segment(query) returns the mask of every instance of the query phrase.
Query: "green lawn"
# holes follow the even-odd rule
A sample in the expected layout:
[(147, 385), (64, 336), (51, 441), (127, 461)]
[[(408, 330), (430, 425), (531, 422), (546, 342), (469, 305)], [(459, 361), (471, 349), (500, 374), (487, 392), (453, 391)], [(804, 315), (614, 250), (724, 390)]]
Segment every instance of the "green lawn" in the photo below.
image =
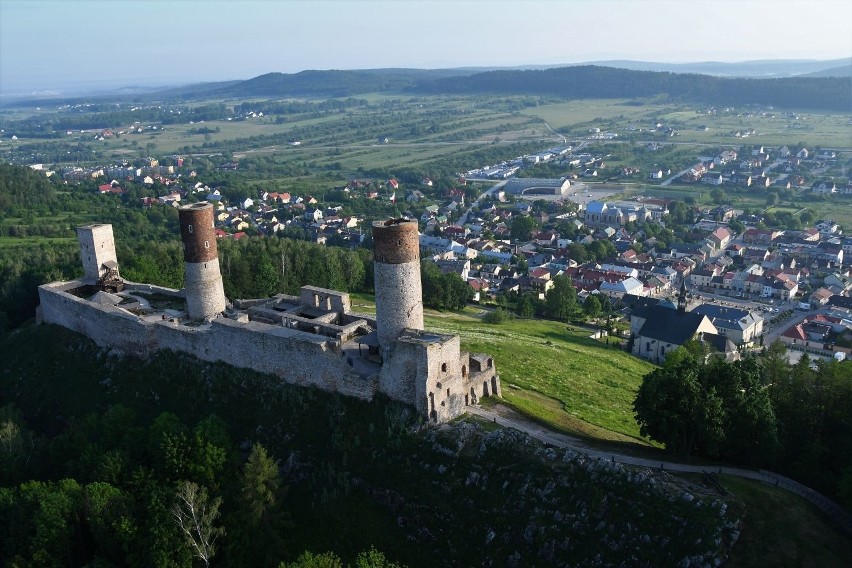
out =
[(641, 439), (632, 412), (632, 403), (643, 376), (653, 369), (652, 365), (589, 338), (589, 330), (545, 320), (516, 320), (500, 325), (486, 324), (468, 311), (462, 314), (427, 314), (427, 328), (460, 335), (463, 348), (475, 352), (486, 352), (493, 355), (501, 379), (506, 400), (520, 410), (554, 426), (572, 433), (622, 441)]
[[(499, 325), (484, 324), (481, 320), (481, 310), (470, 307), (460, 313), (425, 310), (426, 329), (460, 335), (463, 350), (492, 354), (502, 383), (504, 400), (519, 410), (555, 428), (577, 435), (616, 441), (647, 442), (641, 439), (632, 412), (632, 403), (643, 376), (655, 368), (650, 364), (589, 338), (590, 331), (579, 327), (543, 320), (515, 320)], [(371, 313), (375, 310), (372, 296), (352, 293), (352, 310)]]

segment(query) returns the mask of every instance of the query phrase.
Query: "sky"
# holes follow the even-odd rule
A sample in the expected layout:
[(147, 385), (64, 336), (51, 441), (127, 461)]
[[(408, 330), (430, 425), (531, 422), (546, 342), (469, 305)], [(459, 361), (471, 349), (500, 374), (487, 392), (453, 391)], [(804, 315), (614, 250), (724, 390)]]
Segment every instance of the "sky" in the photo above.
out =
[(246, 79), (269, 72), (292, 73), (307, 69), (356, 69), (393, 67), (438, 68), (482, 66), (546, 65), (620, 59), (662, 62), (739, 61), (762, 59), (834, 59), (852, 56), (852, 0), (239, 0), (0, 0), (0, 96), (134, 86), (168, 86), (203, 81)]

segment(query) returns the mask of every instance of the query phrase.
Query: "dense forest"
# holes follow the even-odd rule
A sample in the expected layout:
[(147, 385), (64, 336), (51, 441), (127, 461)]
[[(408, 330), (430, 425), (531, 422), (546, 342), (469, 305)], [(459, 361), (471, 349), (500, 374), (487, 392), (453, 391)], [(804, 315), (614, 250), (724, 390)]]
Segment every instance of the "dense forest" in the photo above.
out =
[(641, 433), (665, 444), (666, 448), (681, 455), (720, 459), (747, 466), (767, 468), (787, 475), (823, 493), (852, 509), (852, 365), (833, 361), (812, 361), (805, 353), (797, 364), (789, 364), (784, 344), (775, 343), (760, 356), (749, 356), (741, 361), (727, 363), (713, 356), (708, 362), (702, 343), (694, 342), (667, 357), (663, 366), (645, 377), (637, 395), (634, 406)]
[(667, 95), (676, 100), (689, 100), (721, 105), (757, 104), (845, 111), (852, 109), (852, 78), (788, 78), (766, 79), (722, 78), (704, 75), (638, 71), (596, 66), (577, 66), (573, 67), (522, 71), (493, 71), (465, 77), (444, 78), (420, 82), (414, 90), (421, 93), (482, 94), (528, 94), (551, 95), (569, 98), (638, 98)]

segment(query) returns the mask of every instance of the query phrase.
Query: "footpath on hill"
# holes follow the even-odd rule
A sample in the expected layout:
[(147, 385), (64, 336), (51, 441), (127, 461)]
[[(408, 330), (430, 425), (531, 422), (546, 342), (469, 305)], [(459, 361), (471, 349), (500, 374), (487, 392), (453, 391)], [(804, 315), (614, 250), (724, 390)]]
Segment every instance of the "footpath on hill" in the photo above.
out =
[(476, 415), (501, 426), (513, 428), (545, 443), (561, 448), (568, 448), (593, 458), (608, 460), (627, 465), (687, 473), (712, 473), (730, 475), (754, 480), (786, 490), (800, 496), (816, 506), (839, 524), (846, 533), (852, 535), (852, 516), (844, 508), (820, 493), (791, 479), (769, 471), (738, 468), (686, 464), (677, 462), (653, 460), (622, 454), (612, 450), (600, 450), (588, 441), (549, 429), (542, 425), (529, 419), (505, 405), (498, 405), (492, 409), (486, 409), (476, 406), (470, 406), (467, 410), (469, 414)]

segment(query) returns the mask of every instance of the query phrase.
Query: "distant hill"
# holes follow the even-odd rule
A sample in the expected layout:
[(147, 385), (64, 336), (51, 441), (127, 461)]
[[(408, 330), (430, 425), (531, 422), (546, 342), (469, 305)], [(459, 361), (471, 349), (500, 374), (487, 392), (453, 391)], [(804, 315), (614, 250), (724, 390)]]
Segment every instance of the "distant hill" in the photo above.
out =
[(847, 78), (852, 77), (852, 60), (844, 65), (802, 75), (802, 77), (843, 77)]
[(852, 64), (852, 58), (822, 61), (808, 60), (758, 60), (738, 62), (721, 62), (663, 63), (622, 60), (600, 61), (590, 62), (582, 65), (593, 65), (643, 71), (649, 71), (698, 74), (727, 77), (749, 77), (756, 78), (805, 76), (846, 76), (844, 75), (817, 75), (816, 73)]
[(375, 69), (373, 70), (308, 70), (293, 74), (270, 73), (230, 85), (223, 88), (210, 90), (209, 95), (246, 96), (275, 96), (279, 97), (296, 96), (309, 96), (344, 97), (374, 92), (393, 91), (400, 91), (411, 87), (422, 81), (471, 75), (479, 71), (472, 69), (453, 69), (433, 70), (411, 69)]
[[(852, 58), (832, 61), (759, 61), (736, 63), (707, 62), (684, 64), (668, 64), (628, 61), (610, 61), (607, 65), (580, 65), (557, 67), (528, 66), (511, 68), (464, 68), (431, 70), (398, 68), (353, 70), (308, 70), (291, 74), (269, 73), (245, 80), (193, 84), (150, 92), (134, 87), (83, 97), (5, 102), (4, 106), (29, 106), (38, 104), (79, 103), (96, 99), (113, 102), (175, 102), (198, 100), (257, 97), (282, 98), (313, 98), (348, 97), (378, 92), (482, 94), (522, 94), (582, 98), (635, 98), (665, 94), (675, 99), (705, 102), (712, 104), (747, 104), (756, 103), (791, 107), (848, 110), (852, 107)], [(790, 74), (800, 74), (794, 77), (779, 77)]]
[(852, 109), (852, 81), (846, 78), (819, 78), (797, 77), (766, 79), (726, 78), (703, 75), (629, 70), (597, 66), (576, 66), (542, 70), (512, 71), (495, 71), (464, 77), (451, 77), (419, 83), (413, 90), (420, 93), (475, 94), (511, 94), (546, 95), (573, 98), (628, 98), (667, 95), (677, 100), (697, 101), (712, 104), (758, 104), (848, 111)]

